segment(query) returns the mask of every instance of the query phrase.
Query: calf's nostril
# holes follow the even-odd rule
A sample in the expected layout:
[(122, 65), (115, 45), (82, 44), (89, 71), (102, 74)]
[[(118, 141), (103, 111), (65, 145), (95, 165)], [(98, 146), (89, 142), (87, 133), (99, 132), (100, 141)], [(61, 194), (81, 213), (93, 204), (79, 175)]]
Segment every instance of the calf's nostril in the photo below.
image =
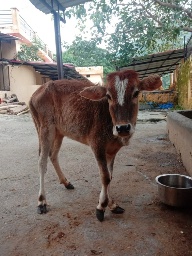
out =
[(127, 125), (126, 126), (126, 130), (128, 133), (131, 129), (131, 125), (129, 124)]
[(121, 126), (116, 126), (116, 130), (117, 132), (121, 132)]

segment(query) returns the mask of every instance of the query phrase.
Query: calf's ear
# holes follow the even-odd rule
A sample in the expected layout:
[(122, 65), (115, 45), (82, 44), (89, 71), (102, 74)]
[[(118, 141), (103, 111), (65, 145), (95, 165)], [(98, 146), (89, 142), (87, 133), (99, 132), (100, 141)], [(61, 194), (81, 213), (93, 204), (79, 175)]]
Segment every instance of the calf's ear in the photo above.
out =
[(92, 87), (88, 87), (84, 88), (84, 90), (80, 92), (80, 96), (91, 100), (96, 101), (100, 100), (104, 97), (106, 96), (106, 88), (101, 86), (90, 86)]
[(159, 75), (155, 74), (154, 75), (150, 75), (147, 77), (141, 80), (139, 84), (139, 90), (143, 90), (152, 91), (158, 89), (162, 84), (162, 82)]

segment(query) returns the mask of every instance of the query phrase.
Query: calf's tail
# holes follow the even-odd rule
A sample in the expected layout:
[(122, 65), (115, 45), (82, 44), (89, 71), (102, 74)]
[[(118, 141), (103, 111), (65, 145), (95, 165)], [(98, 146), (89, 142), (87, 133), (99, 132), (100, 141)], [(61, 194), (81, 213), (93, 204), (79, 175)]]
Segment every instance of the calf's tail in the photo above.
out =
[(38, 113), (35, 107), (33, 101), (33, 99), (32, 96), (29, 102), (29, 106), (30, 112), (34, 122), (38, 135), (39, 141), (39, 156), (41, 151), (40, 138), (40, 124), (38, 116)]

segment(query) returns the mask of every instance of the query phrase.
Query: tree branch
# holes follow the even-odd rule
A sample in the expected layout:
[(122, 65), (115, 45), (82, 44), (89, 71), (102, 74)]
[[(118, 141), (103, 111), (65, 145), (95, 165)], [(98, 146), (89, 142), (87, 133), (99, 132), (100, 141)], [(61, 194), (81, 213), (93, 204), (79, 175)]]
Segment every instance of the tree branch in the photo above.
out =
[(189, 32), (192, 32), (192, 28), (188, 27), (182, 27), (181, 26), (182, 30)]
[(143, 4), (140, 4), (145, 11), (149, 16), (150, 17), (154, 20), (160, 25), (158, 26), (162, 26), (161, 20), (160, 22), (157, 18), (157, 17), (147, 10)]
[[(175, 9), (180, 10), (186, 13), (189, 18), (192, 19), (192, 11), (189, 10), (183, 7), (176, 4), (172, 3), (163, 2), (159, 0), (152, 0), (153, 3), (156, 3), (160, 5), (165, 7), (169, 7), (171, 9)], [(118, 3), (117, 5), (125, 6), (132, 5), (130, 4), (122, 3)]]
[(181, 6), (171, 3), (166, 3), (159, 0), (156, 0), (152, 1), (162, 6), (168, 7), (172, 9), (173, 9), (181, 10), (186, 13), (188, 17), (192, 19), (192, 12), (185, 8)]

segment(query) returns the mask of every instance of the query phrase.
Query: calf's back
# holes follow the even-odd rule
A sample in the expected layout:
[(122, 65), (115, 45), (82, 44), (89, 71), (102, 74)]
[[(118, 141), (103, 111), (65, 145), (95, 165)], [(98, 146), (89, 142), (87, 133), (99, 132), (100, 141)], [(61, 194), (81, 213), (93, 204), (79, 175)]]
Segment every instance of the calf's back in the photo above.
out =
[(56, 81), (51, 81), (40, 87), (32, 96), (29, 105), (38, 132), (39, 127), (54, 125), (56, 130), (61, 134), (85, 144), (90, 144), (90, 139), (95, 136), (102, 141), (113, 138), (112, 129), (113, 126), (109, 112), (107, 99), (103, 99), (99, 101), (94, 101), (81, 97), (79, 93), (86, 87), (93, 86), (95, 85), (88, 81), (68, 80), (60, 80)]

